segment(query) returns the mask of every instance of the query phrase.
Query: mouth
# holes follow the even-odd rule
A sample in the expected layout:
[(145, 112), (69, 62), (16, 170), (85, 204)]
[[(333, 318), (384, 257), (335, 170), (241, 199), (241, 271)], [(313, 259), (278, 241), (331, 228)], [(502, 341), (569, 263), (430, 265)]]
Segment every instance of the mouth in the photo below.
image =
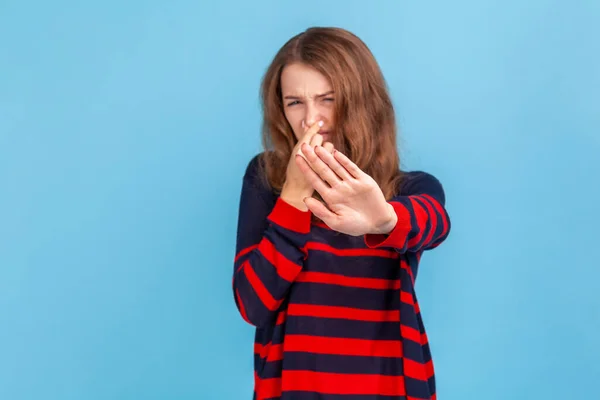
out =
[(330, 131), (320, 131), (319, 133), (322, 137), (323, 135), (323, 140), (325, 141), (329, 138), (330, 134)]

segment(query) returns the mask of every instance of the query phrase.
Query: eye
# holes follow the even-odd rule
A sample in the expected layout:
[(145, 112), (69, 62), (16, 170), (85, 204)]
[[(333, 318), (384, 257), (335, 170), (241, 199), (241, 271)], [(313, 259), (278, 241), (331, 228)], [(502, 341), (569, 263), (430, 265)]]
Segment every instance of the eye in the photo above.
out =
[(286, 105), (289, 106), (293, 106), (297, 104), (300, 104), (300, 101), (296, 100), (291, 102), (290, 102)]
[(333, 102), (334, 100), (334, 98), (324, 98), (323, 100), (327, 102)]

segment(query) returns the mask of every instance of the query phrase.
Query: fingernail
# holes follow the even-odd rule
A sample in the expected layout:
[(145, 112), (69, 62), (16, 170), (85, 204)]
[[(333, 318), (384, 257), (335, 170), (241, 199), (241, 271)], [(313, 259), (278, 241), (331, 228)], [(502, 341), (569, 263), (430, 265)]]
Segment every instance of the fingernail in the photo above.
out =
[(318, 123), (319, 127), (321, 127), (325, 124), (324, 123), (323, 121), (319, 121)]

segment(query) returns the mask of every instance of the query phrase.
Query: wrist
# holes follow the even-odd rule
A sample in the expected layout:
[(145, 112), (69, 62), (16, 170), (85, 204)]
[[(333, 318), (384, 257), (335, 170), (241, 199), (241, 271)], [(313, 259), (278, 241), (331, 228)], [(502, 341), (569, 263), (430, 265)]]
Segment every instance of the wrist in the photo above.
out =
[(311, 196), (313, 194), (304, 190), (300, 190), (289, 186), (284, 183), (280, 196), (282, 200), (296, 208), (302, 211), (308, 211), (308, 207), (304, 204), (304, 198)]
[(373, 233), (380, 234), (389, 235), (395, 228), (398, 221), (398, 217), (393, 206), (387, 202), (388, 216), (375, 227), (375, 232)]

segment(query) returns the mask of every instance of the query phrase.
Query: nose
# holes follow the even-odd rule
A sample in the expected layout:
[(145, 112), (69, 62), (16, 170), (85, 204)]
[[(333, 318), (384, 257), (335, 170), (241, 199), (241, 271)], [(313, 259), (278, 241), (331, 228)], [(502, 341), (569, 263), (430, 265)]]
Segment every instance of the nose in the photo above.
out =
[(307, 106), (306, 107), (305, 121), (307, 126), (311, 126), (315, 123), (320, 120), (320, 114), (318, 109), (312, 102), (308, 102)]

